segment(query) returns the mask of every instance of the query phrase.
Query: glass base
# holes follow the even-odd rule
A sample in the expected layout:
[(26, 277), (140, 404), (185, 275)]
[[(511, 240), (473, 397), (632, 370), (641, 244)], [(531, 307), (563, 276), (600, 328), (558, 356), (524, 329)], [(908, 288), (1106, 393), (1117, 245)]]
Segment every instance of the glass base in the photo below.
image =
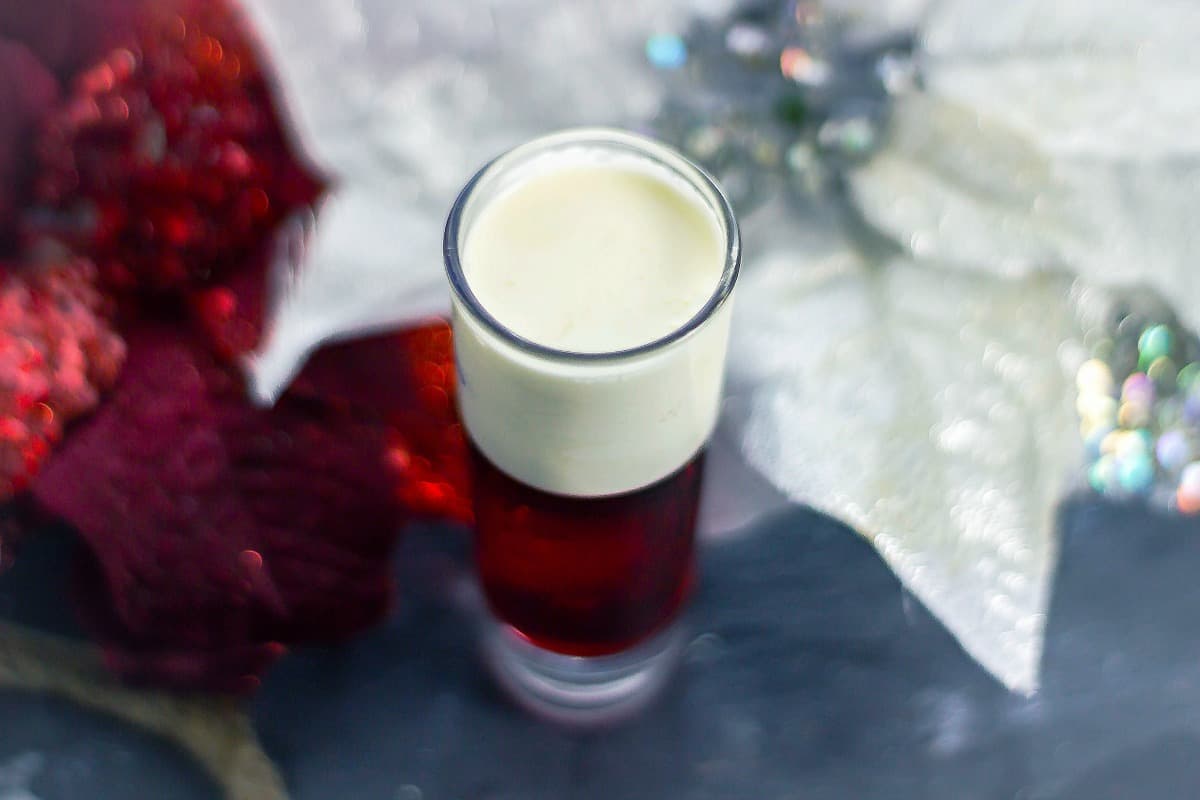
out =
[(531, 643), (512, 628), (490, 616), (485, 619), (482, 642), (485, 660), (495, 679), (515, 702), (529, 712), (548, 721), (571, 727), (598, 727), (620, 722), (637, 713), (658, 696), (677, 666), (685, 644), (685, 633), (680, 622), (629, 650), (618, 654), (594, 657), (570, 656), (542, 649)]

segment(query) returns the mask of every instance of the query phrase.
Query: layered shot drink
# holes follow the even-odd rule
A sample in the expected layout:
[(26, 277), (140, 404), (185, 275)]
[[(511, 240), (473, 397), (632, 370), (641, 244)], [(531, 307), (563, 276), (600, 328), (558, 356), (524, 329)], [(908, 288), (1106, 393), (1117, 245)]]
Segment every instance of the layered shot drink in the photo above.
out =
[(519, 147), (486, 166), (468, 183), (451, 212), (444, 250), (452, 293), (459, 408), (474, 454), (478, 573), (490, 612), (484, 639), (490, 665), (515, 698), (541, 714), (569, 722), (603, 721), (635, 710), (664, 683), (680, 644), (676, 620), (694, 582), (694, 534), (706, 443), (717, 421), (734, 285), (741, 256), (738, 233), (729, 203), (708, 176), (677, 153), (649, 139), (611, 129), (582, 129), (549, 136)]

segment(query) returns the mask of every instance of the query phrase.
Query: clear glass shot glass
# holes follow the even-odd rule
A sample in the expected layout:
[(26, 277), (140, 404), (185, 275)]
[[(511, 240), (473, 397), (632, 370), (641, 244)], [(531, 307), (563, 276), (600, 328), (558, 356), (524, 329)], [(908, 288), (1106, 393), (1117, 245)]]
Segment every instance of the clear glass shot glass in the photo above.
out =
[[(606, 723), (636, 712), (666, 684), (684, 644), (680, 616), (695, 583), (695, 530), (706, 446), (718, 418), (734, 288), (740, 267), (740, 235), (730, 203), (712, 178), (677, 152), (651, 139), (613, 129), (579, 129), (553, 134), (522, 145), (486, 165), (466, 185), (450, 211), (443, 251), (452, 299), (459, 410), (473, 451), (477, 571), (488, 607), (482, 639), (487, 663), (502, 686), (523, 706), (541, 716), (569, 724)], [(541, 170), (578, 165), (642, 170), (699, 206), (719, 233), (724, 265), (710, 298), (690, 320), (661, 338), (615, 352), (567, 352), (521, 337), (483, 305), (472, 290), (461, 257), (481, 210)]]

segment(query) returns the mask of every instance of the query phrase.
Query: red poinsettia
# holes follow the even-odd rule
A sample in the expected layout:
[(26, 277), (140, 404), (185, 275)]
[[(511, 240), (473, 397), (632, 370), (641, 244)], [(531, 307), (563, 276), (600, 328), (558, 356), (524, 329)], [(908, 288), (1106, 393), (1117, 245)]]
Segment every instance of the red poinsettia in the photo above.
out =
[[(443, 454), (461, 463), (461, 440), (445, 439), (438, 450), (417, 449), (394, 424), (399, 418), (431, 432), (447, 432), (427, 403), (424, 361), (412, 359), (441, 328), (436, 326), (322, 350), (274, 409), (257, 408), (248, 401), (241, 375), (213, 354), (204, 340), (175, 326), (152, 324), (129, 332), (129, 359), (111, 399), (70, 437), (36, 482), (33, 495), (41, 506), (75, 526), (93, 555), (83, 572), (81, 609), (106, 646), (111, 664), (129, 678), (237, 692), (255, 688), (258, 674), (291, 644), (340, 638), (378, 620), (387, 609), (392, 587), (390, 555), (400, 524), (414, 513), (445, 510), (450, 496), (463, 496), (461, 484), (434, 477), (429, 467)], [(422, 508), (418, 493), (433, 491), (436, 501)]]
[[(53, 331), (53, 343), (70, 345), (37, 367), (55, 378), (34, 384), (11, 379), (11, 398), (43, 397), (54, 418), (23, 398), (6, 414), (0, 382), (0, 419), (47, 420), (45, 431), (26, 424), (22, 448), (46, 462), (32, 485), (32, 499), (79, 530), (89, 554), (79, 571), (80, 608), (117, 672), (134, 679), (242, 693), (291, 644), (344, 637), (379, 619), (392, 593), (389, 556), (402, 520), (417, 514), (470, 518), (464, 440), (450, 401), (453, 384), (449, 327), (440, 322), (399, 335), (345, 344), (319, 352), (275, 409), (260, 409), (249, 402), (236, 357), (254, 347), (261, 335), (272, 240), (278, 221), (316, 200), (323, 184), (290, 149), (252, 40), (234, 6), (224, 0), (45, 0), (40, 6), (48, 21), (72, 7), (112, 10), (116, 31), (83, 43), (85, 32), (70, 24), (61, 39), (28, 22), (37, 12), (0, 11), (0, 36), (21, 34), (31, 45), (6, 56), (45, 79), (21, 96), (25, 115), (9, 140), (0, 121), (0, 237), (18, 214), (24, 223), (24, 262), (10, 272), (25, 286), (36, 253), (68, 246), (98, 263), (101, 279), (79, 265), (48, 289), (66, 296), (69, 324)], [(97, 285), (121, 302), (117, 328), (128, 341), (127, 360), (113, 390), (93, 414), (66, 431), (57, 454), (29, 437), (49, 445), (72, 414), (83, 412), (115, 374), (121, 343), (108, 329)], [(30, 200), (27, 176), (6, 177), (32, 140), (41, 164)], [(19, 330), (4, 312), (0, 294), (0, 332)], [(23, 381), (28, 363), (10, 355), (9, 362)], [(103, 41), (103, 48), (83, 63), (76, 58)], [(57, 80), (70, 89), (56, 106)], [(5, 188), (14, 211), (4, 217)]]

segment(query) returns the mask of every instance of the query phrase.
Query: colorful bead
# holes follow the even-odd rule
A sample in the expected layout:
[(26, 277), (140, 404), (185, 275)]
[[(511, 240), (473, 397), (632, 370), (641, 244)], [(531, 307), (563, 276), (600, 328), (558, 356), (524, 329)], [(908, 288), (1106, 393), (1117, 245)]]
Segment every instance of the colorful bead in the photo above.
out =
[(1171, 430), (1162, 434), (1156, 443), (1155, 450), (1158, 462), (1165, 469), (1169, 471), (1179, 470), (1190, 461), (1193, 455), (1193, 449), (1187, 435), (1179, 430)]
[(1184, 514), (1195, 514), (1200, 513), (1200, 462), (1193, 462), (1183, 469), (1176, 495), (1177, 508)]
[(1200, 341), (1178, 323), (1164, 304), (1152, 298), (1131, 296), (1107, 329), (1090, 331), (1085, 339), (1095, 356), (1081, 365), (1076, 372), (1077, 400), (1081, 434), (1089, 463), (1088, 482), (1099, 493), (1119, 497), (1138, 495), (1154, 498), (1172, 497), (1171, 507), (1183, 513), (1200, 514), (1200, 357)]
[(1200, 379), (1200, 363), (1193, 362), (1186, 365), (1179, 371), (1176, 382), (1181, 391), (1188, 392), (1197, 384), (1197, 380)]
[(747, 60), (759, 60), (765, 57), (771, 46), (771, 36), (765, 29), (759, 26), (745, 23), (736, 23), (727, 30), (724, 41), (727, 49), (732, 53), (740, 58)]
[(1192, 389), (1188, 394), (1183, 403), (1183, 418), (1189, 424), (1195, 426), (1200, 426), (1200, 391), (1197, 390), (1197, 386), (1193, 385)]
[(1173, 345), (1173, 336), (1169, 327), (1165, 325), (1160, 324), (1146, 328), (1139, 338), (1138, 342), (1139, 358), (1139, 368), (1145, 369), (1157, 359), (1166, 356), (1171, 352)]
[(1122, 386), (1121, 398), (1123, 402), (1148, 407), (1154, 403), (1155, 397), (1155, 387), (1153, 381), (1144, 373), (1138, 372), (1129, 376), (1124, 382)]
[(1139, 427), (1147, 424), (1150, 419), (1150, 404), (1130, 402), (1126, 402), (1121, 404), (1118, 410), (1117, 418), (1120, 425), (1125, 428), (1130, 428)]
[[(1114, 429), (1110, 426), (1101, 426), (1090, 429), (1084, 436), (1086, 450), (1089, 461), (1094, 461), (1101, 456), (1103, 444), (1113, 432)], [(1115, 442), (1113, 448), (1115, 452)]]
[(658, 69), (672, 70), (681, 67), (686, 63), (688, 55), (687, 47), (684, 41), (678, 36), (670, 34), (659, 34), (648, 38), (645, 45), (645, 53), (648, 61)]
[(1108, 493), (1115, 483), (1116, 469), (1116, 461), (1112, 456), (1106, 455), (1095, 461), (1089, 471), (1089, 482), (1093, 489), (1101, 494)]
[(1109, 395), (1087, 394), (1081, 394), (1077, 400), (1076, 408), (1082, 420), (1090, 424), (1104, 424), (1111, 425), (1116, 420), (1118, 409), (1117, 401)]
[(1117, 470), (1118, 482), (1123, 490), (1133, 493), (1142, 493), (1150, 490), (1155, 475), (1153, 463), (1147, 454), (1132, 454), (1120, 460)]
[(829, 64), (813, 55), (803, 47), (787, 47), (780, 54), (780, 70), (783, 76), (794, 82), (810, 86), (820, 86), (828, 82), (831, 75), (831, 70)]
[(1148, 376), (1154, 383), (1159, 392), (1169, 391), (1174, 388), (1177, 377), (1177, 368), (1173, 360), (1168, 356), (1160, 356), (1151, 362), (1146, 372)]
[(1077, 372), (1076, 379), (1077, 388), (1081, 393), (1106, 395), (1111, 394), (1114, 388), (1113, 376), (1110, 368), (1105, 362), (1099, 359), (1091, 359), (1082, 364)]

